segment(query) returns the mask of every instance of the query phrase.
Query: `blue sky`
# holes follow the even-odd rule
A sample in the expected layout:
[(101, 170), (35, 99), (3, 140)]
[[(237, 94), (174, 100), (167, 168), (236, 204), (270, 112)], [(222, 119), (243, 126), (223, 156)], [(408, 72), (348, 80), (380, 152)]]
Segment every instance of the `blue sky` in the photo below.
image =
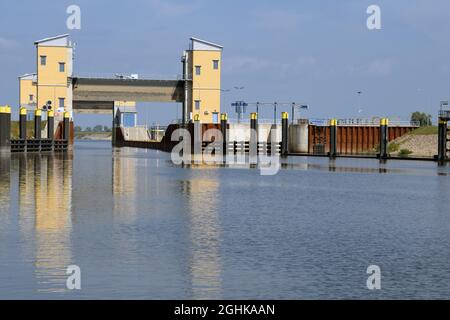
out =
[[(77, 44), (75, 55), (75, 74), (132, 73), (169, 77), (181, 73), (180, 56), (190, 37), (195, 36), (224, 45), (222, 87), (226, 89), (243, 86), (244, 90), (232, 90), (222, 94), (222, 110), (232, 113), (231, 102), (235, 100), (258, 101), (298, 101), (311, 105), (305, 116), (316, 118), (370, 116), (389, 116), (407, 119), (412, 111), (420, 110), (436, 115), (440, 99), (448, 99), (450, 95), (448, 83), (450, 76), (450, 2), (446, 0), (406, 0), (386, 1), (376, 0), (230, 1), (195, 0), (189, 1), (138, 0), (134, 1), (79, 0), (65, 1), (1, 1), (0, 40), (0, 104), (18, 105), (18, 75), (35, 71), (35, 52), (33, 40), (68, 32)], [(141, 122), (170, 121), (176, 117), (178, 106), (170, 104), (140, 104)], [(72, 4), (80, 5), (82, 14), (81, 30), (66, 30), (66, 8)], [(366, 26), (367, 8), (371, 3), (381, 6), (382, 30), (369, 31)], [(110, 124), (109, 116), (81, 116), (76, 119), (80, 125)], [(357, 94), (359, 90), (363, 92), (359, 109)], [(272, 110), (267, 110), (261, 117), (270, 118)]]

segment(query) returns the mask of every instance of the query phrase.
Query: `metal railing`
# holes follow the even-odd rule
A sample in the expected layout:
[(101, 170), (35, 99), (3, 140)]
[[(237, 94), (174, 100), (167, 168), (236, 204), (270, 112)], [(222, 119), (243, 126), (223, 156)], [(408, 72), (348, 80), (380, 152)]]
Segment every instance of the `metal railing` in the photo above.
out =
[(439, 117), (444, 118), (450, 119), (450, 110), (440, 110), (439, 113)]
[(122, 73), (98, 73), (82, 72), (78, 72), (71, 77), (74, 78), (98, 79), (109, 79), (132, 80), (184, 80), (181, 74), (170, 75), (164, 74), (144, 74)]
[[(238, 120), (237, 118), (229, 118), (228, 121), (228, 123), (233, 124), (250, 124), (250, 119), (247, 118)], [(257, 120), (258, 124), (272, 124), (281, 125), (281, 119), (277, 119), (277, 121), (274, 121), (274, 119), (259, 119)]]
[[(375, 118), (373, 119), (337, 119), (337, 126), (380, 126), (380, 118)], [(420, 127), (420, 121), (411, 121), (393, 120), (389, 120), (389, 126), (394, 127), (399, 127), (397, 126), (406, 127)], [(309, 119), (309, 124), (317, 126), (329, 126), (331, 119)]]

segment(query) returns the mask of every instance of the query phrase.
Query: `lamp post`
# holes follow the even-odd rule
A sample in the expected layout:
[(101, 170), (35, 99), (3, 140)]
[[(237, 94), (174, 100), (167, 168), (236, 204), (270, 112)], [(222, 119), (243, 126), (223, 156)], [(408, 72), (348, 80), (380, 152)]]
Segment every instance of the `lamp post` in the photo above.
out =
[(294, 124), (295, 118), (295, 108), (298, 107), (300, 109), (307, 109), (310, 107), (307, 105), (299, 105), (294, 102), (292, 104), (292, 109), (291, 118), (292, 116), (291, 124)]

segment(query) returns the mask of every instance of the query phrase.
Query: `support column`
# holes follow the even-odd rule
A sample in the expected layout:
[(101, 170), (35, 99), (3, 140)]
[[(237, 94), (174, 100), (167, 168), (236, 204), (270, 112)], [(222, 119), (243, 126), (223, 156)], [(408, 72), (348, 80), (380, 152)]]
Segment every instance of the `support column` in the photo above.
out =
[(438, 137), (438, 161), (445, 161), (447, 158), (447, 125), (448, 127), (447, 121), (446, 121), (441, 118), (439, 118)]
[(47, 139), (54, 140), (54, 113), (51, 109), (47, 114)]
[(387, 159), (388, 155), (388, 129), (389, 119), (385, 118), (380, 120), (380, 125), (380, 156), (379, 154), (380, 159)]
[(116, 108), (113, 102), (112, 112), (113, 116), (112, 121), (112, 145), (113, 147), (116, 146), (116, 138), (117, 140), (116, 133)]
[(11, 144), (10, 140), (11, 130), (11, 108), (8, 106), (0, 106), (0, 156), (6, 154), (10, 154), (11, 150)]
[[(281, 151), (281, 155), (284, 157), (286, 157), (288, 153), (288, 143), (289, 117), (288, 112), (282, 112), (282, 136)], [(276, 146), (270, 146), (273, 148)]]
[(251, 113), (250, 118), (250, 136), (249, 147), (250, 163), (256, 163), (257, 161), (258, 149), (258, 123), (257, 125), (258, 114), (256, 113)]
[(36, 109), (35, 111), (34, 128), (35, 133), (34, 136), (36, 140), (40, 140), (41, 138), (41, 127), (42, 119), (41, 121), (42, 112), (40, 109)]
[(64, 111), (63, 128), (63, 140), (67, 140), (68, 143), (70, 139), (70, 113), (66, 111), (65, 113)]
[(329, 154), (330, 158), (335, 158), (337, 155), (337, 121), (336, 119), (332, 119), (330, 122), (330, 150)]
[(222, 152), (224, 161), (226, 160), (225, 158), (227, 154), (228, 145), (227, 128), (227, 119), (228, 121), (227, 113), (222, 113), (221, 116), (221, 122), (220, 126), (222, 135), (223, 143), (223, 147), (222, 145), (223, 152)]
[(19, 113), (19, 138), (22, 140), (26, 140), (27, 138), (27, 110), (25, 107), (21, 107)]

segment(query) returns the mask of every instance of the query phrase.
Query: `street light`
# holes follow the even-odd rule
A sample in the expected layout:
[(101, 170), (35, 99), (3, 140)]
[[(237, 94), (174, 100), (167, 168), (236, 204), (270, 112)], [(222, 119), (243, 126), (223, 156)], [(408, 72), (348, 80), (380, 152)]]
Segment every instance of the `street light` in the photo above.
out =
[(292, 104), (292, 116), (291, 114), (292, 119), (291, 123), (294, 124), (295, 116), (295, 109), (296, 107), (300, 109), (307, 109), (310, 107), (307, 105), (299, 105), (294, 102)]
[(246, 102), (242, 101), (237, 101), (231, 104), (234, 108), (235, 106), (235, 111), (238, 115), (238, 122), (239, 124), (242, 117), (242, 113), (246, 113), (246, 108), (248, 105)]

